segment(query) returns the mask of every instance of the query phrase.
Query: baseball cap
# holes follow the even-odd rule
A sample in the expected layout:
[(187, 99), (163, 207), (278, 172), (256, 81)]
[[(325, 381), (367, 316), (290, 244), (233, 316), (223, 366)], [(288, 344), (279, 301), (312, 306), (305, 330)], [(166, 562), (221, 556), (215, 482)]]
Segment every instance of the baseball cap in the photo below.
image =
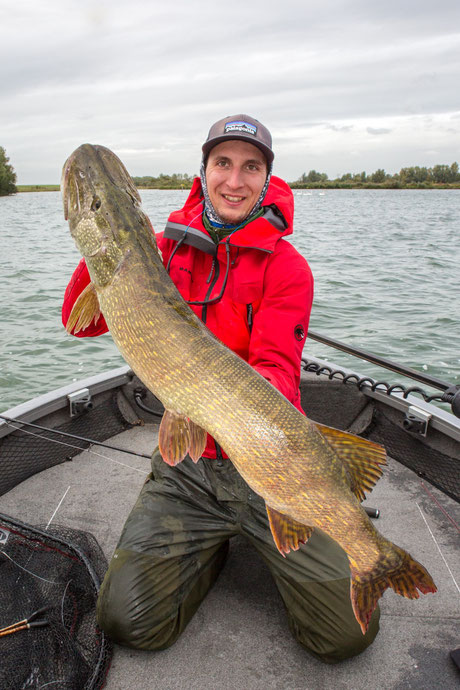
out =
[(207, 157), (211, 149), (218, 144), (227, 140), (236, 139), (248, 142), (258, 147), (264, 154), (270, 165), (274, 158), (274, 154), (272, 150), (272, 138), (268, 129), (257, 120), (245, 114), (237, 114), (239, 115), (228, 116), (218, 121), (210, 127), (208, 136), (202, 148), (205, 159)]

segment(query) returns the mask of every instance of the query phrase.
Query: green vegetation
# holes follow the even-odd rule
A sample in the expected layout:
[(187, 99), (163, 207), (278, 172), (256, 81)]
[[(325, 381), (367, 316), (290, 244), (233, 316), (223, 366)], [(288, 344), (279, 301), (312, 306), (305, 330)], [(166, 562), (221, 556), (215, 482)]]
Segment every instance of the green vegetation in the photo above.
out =
[(6, 152), (4, 148), (0, 146), (0, 196), (4, 196), (16, 193), (16, 174), (13, 168), (9, 163), (9, 159), (6, 155)]
[[(432, 168), (415, 166), (401, 169), (399, 173), (392, 175), (386, 173), (384, 169), (378, 169), (369, 175), (364, 171), (358, 174), (346, 173), (335, 179), (329, 179), (327, 174), (312, 169), (308, 174), (304, 173), (297, 181), (288, 183), (291, 188), (295, 189), (318, 188), (335, 188), (400, 189), (460, 188), (460, 174), (458, 162), (451, 165), (436, 165)], [(187, 174), (177, 174), (169, 175), (161, 174), (157, 177), (150, 176), (138, 177), (133, 177), (134, 184), (141, 189), (191, 189), (194, 177)]]
[(460, 188), (460, 174), (458, 162), (454, 162), (450, 165), (436, 165), (432, 168), (422, 167), (417, 166), (413, 167), (402, 168), (399, 173), (392, 175), (387, 174), (382, 168), (369, 175), (363, 172), (356, 174), (347, 173), (330, 181), (327, 174), (311, 170), (308, 174), (304, 173), (297, 181), (288, 184), (294, 189), (315, 188), (339, 188), (404, 189)]
[(187, 174), (177, 174), (169, 175), (161, 174), (157, 177), (148, 176), (140, 177), (134, 177), (132, 178), (136, 186), (141, 189), (190, 189), (192, 185), (194, 177)]
[(52, 184), (48, 185), (17, 185), (17, 192), (34, 192), (55, 191), (60, 191), (60, 185), (55, 184), (55, 185)]
[[(403, 168), (399, 172), (392, 175), (386, 173), (382, 168), (368, 175), (365, 171), (356, 174), (346, 173), (335, 179), (329, 179), (327, 174), (312, 170), (308, 173), (303, 173), (297, 181), (287, 183), (292, 189), (312, 189), (316, 188), (327, 189), (348, 189), (352, 188), (373, 189), (451, 189), (460, 188), (460, 171), (458, 162), (454, 162), (450, 165), (436, 165), (432, 168), (418, 166)], [(194, 176), (180, 173), (171, 175), (161, 174), (157, 177), (151, 176), (133, 176), (134, 184), (140, 189), (153, 189), (186, 190), (190, 189), (193, 183)], [(17, 192), (60, 191), (60, 185), (14, 185), (16, 177), (11, 166), (7, 164), (8, 159), (3, 148), (0, 147), (0, 195)], [(13, 190), (8, 192), (3, 191), (3, 169), (11, 171)], [(4, 163), (2, 167), (2, 154)]]

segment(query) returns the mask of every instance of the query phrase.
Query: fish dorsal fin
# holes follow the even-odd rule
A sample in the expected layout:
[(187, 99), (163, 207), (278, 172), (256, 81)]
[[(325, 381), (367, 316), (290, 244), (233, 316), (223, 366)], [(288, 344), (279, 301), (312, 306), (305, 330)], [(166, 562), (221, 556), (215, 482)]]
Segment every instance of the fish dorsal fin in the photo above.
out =
[(165, 410), (159, 429), (159, 449), (164, 461), (168, 464), (172, 466), (176, 465), (184, 459), (188, 452), (195, 463), (199, 460), (206, 446), (207, 436), (207, 432), (183, 415), (171, 410)]
[(94, 324), (96, 325), (101, 313), (97, 293), (93, 283), (91, 281), (84, 289), (78, 297), (73, 306), (66, 325), (66, 331), (70, 333), (74, 332), (75, 334), (82, 330), (86, 329), (94, 319)]
[(281, 513), (266, 505), (266, 509), (273, 538), (280, 553), (284, 556), (291, 550), (298, 550), (300, 543), (306, 543), (313, 531), (313, 528), (302, 524), (290, 517)]
[(350, 479), (350, 487), (352, 491), (360, 501), (364, 500), (366, 490), (370, 491), (382, 474), (381, 466), (386, 464), (386, 452), (383, 446), (363, 438), (323, 425), (315, 423), (317, 428), (332, 447), (346, 468)]
[(190, 426), (187, 418), (183, 415), (170, 410), (165, 410), (160, 424), (159, 433), (159, 449), (163, 459), (169, 465), (174, 466), (181, 462), (187, 454), (190, 444)]

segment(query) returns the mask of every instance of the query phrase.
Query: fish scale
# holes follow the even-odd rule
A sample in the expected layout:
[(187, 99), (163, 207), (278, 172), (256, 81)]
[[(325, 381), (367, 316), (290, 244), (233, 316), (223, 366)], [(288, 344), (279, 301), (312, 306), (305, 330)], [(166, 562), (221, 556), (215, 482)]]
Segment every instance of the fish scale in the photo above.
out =
[(84, 328), (102, 311), (115, 344), (135, 373), (162, 402), (166, 411), (160, 429), (160, 447), (165, 461), (176, 465), (188, 452), (198, 462), (206, 431), (217, 440), (248, 485), (264, 499), (275, 544), (283, 555), (307, 541), (313, 529), (322, 529), (346, 551), (350, 562), (351, 582), (350, 597), (356, 617), (364, 634), (378, 600), (388, 586), (407, 598), (418, 598), (418, 594), (437, 591), (430, 574), (405, 551), (389, 541), (375, 529), (359, 501), (380, 477), (385, 459), (384, 449), (372, 442), (316, 424), (300, 413), (279, 391), (215, 337), (186, 304), (164, 269), (150, 222), (141, 209), (140, 197), (121, 161), (108, 148), (86, 144), (78, 148), (64, 164), (62, 185), (65, 211), (76, 244), (86, 261), (92, 282), (77, 299), (67, 325), (68, 330)]

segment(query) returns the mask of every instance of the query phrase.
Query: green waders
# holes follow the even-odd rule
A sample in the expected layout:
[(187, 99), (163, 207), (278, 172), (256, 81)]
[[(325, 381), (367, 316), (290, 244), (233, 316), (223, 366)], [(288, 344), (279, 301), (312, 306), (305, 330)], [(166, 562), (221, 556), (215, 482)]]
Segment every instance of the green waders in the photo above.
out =
[(284, 558), (275, 547), (268, 523), (264, 501), (250, 489), (229, 461), (202, 459), (196, 464), (188, 457), (173, 469), (164, 463), (157, 448), (152, 457), (152, 470), (125, 525), (100, 591), (97, 610), (99, 624), (114, 641), (132, 647), (151, 650), (168, 648), (178, 638), (217, 578), (227, 555), (229, 537), (243, 533), (255, 547), (270, 569), (286, 607), (290, 628), (296, 639), (313, 654), (325, 662), (334, 663), (359, 654), (374, 640), (379, 628), (379, 610), (375, 610), (367, 634), (363, 635), (352, 611), (349, 592), (350, 586), (348, 561), (345, 552), (323, 532), (316, 530), (306, 545)]

